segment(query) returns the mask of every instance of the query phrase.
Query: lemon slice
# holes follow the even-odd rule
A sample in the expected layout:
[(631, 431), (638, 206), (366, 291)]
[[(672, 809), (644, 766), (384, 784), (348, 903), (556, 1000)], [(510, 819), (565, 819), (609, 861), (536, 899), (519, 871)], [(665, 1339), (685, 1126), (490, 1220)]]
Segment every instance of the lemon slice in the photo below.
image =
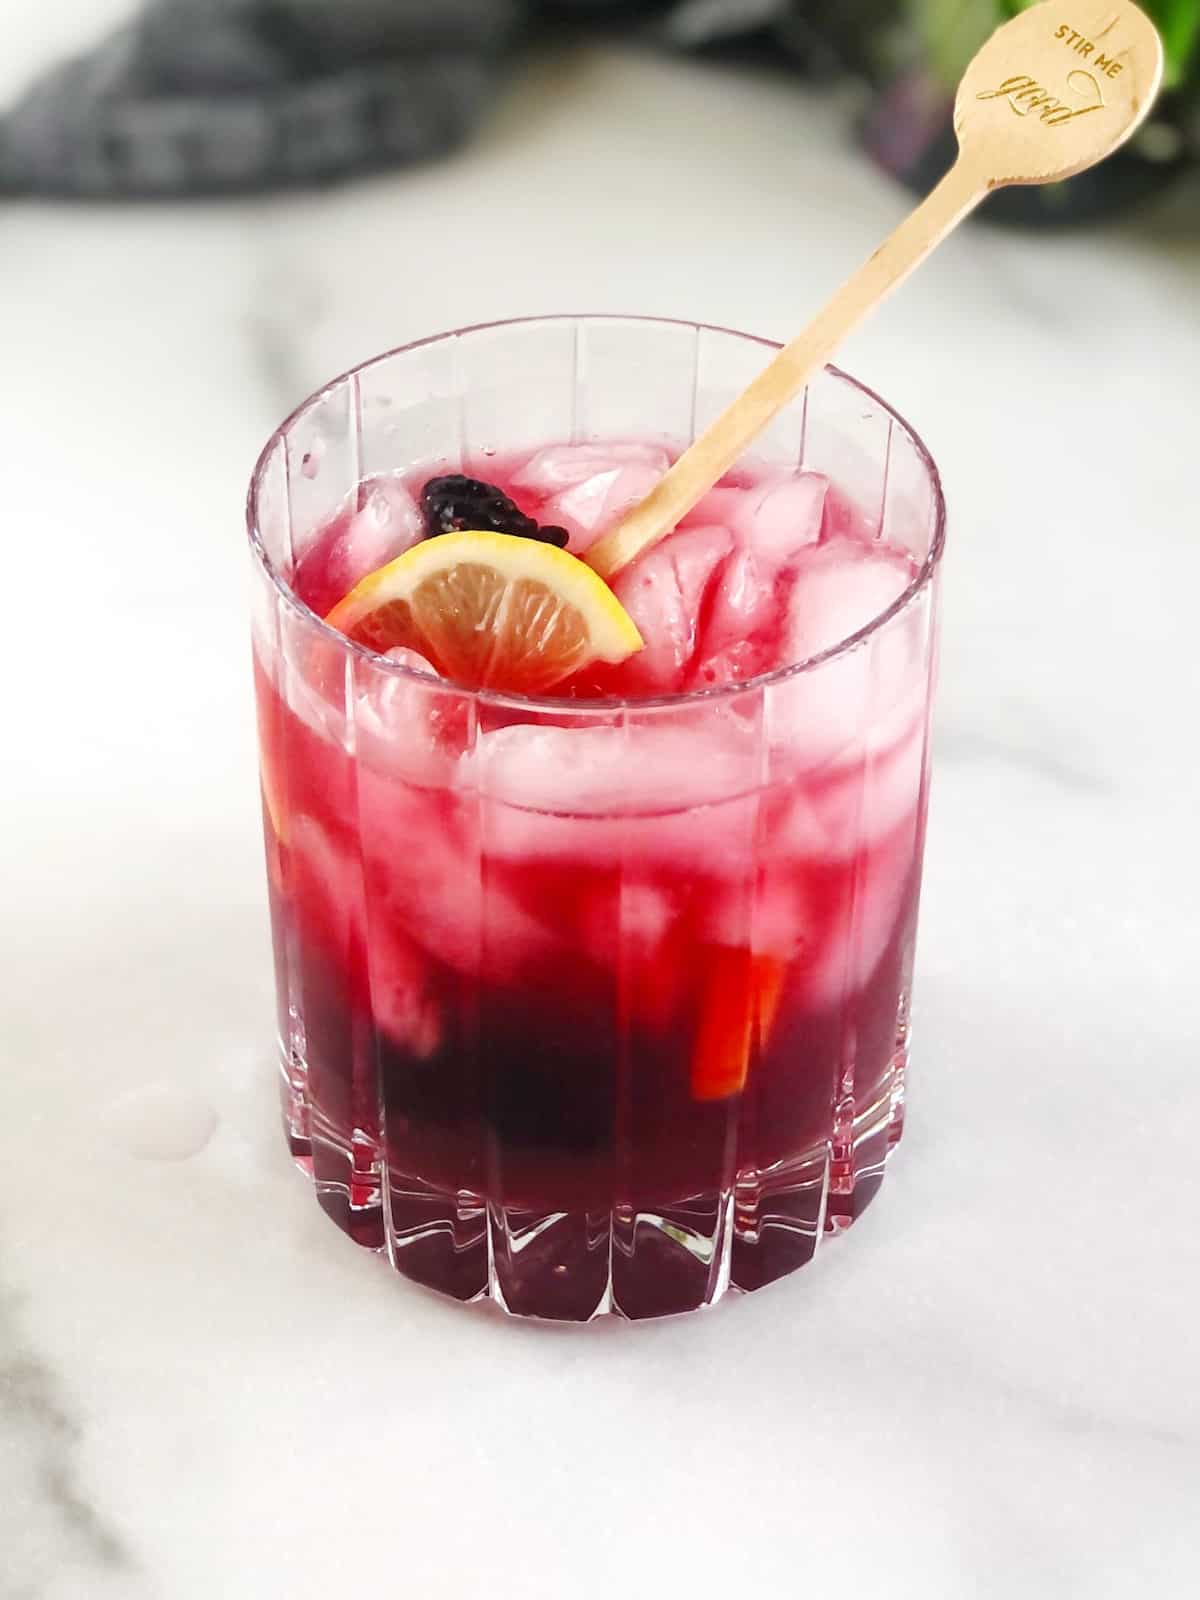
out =
[(597, 572), (564, 550), (531, 539), (487, 531), (460, 531), (427, 539), (366, 577), (329, 613), (325, 621), (355, 641), (381, 653), (400, 646), (417, 650), (447, 677), (462, 685), (534, 694), (548, 690), (593, 662), (619, 663), (643, 647), (643, 640), (631, 618)]
[(776, 957), (742, 948), (709, 946), (699, 948), (693, 962), (700, 981), (701, 1009), (692, 1062), (691, 1085), (693, 1098), (703, 1101), (719, 1100), (741, 1092), (745, 1087), (753, 1054), (765, 1048), (779, 1011), (786, 965)]
[(272, 832), (279, 842), (286, 842), (286, 833), (284, 813), (278, 785), (265, 751), (260, 751), (260, 782), (263, 805)]

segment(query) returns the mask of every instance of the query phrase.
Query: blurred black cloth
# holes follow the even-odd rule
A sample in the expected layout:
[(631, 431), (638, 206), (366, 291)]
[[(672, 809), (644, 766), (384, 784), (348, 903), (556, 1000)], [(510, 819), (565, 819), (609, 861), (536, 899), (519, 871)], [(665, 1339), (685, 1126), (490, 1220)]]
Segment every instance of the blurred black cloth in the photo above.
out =
[(377, 168), (430, 157), (460, 141), (477, 120), (515, 42), (556, 20), (635, 28), (674, 48), (771, 56), (813, 71), (832, 59), (831, 36), (856, 37), (856, 14), (880, 9), (875, 0), (509, 0), (152, 0), (138, 17), (86, 55), (52, 68), (0, 122), (0, 194), (48, 194), (99, 198), (249, 192), (332, 181)]

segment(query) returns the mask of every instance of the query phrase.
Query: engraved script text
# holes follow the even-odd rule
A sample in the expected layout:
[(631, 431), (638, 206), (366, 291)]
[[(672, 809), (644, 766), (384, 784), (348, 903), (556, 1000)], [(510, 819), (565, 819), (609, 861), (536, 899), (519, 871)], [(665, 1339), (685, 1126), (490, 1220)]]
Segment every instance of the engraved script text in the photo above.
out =
[(977, 100), (1006, 99), (1015, 115), (1024, 117), (1036, 114), (1047, 125), (1060, 126), (1103, 108), (1105, 104), (1098, 80), (1090, 73), (1080, 68), (1068, 74), (1067, 85), (1076, 94), (1091, 101), (1074, 107), (1052, 95), (1045, 87), (1029, 76), (1013, 76), (1003, 82), (997, 89), (978, 93)]

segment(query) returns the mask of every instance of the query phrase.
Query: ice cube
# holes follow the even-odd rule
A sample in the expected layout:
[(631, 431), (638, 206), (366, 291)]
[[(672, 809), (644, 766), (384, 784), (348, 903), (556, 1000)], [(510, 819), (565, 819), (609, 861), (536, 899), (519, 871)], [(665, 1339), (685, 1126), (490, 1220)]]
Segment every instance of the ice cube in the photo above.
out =
[(667, 1028), (677, 1016), (685, 1003), (690, 975), (690, 942), (684, 933), (688, 891), (625, 872), (618, 883), (600, 881), (602, 886), (587, 894), (579, 910), (580, 938), (589, 958), (598, 966), (617, 973), (623, 1011), (648, 1027)]
[(753, 550), (741, 548), (737, 551), (728, 563), (721, 577), (701, 646), (702, 658), (708, 660), (767, 631), (775, 631), (779, 606), (776, 591), (776, 573)]
[(787, 580), (779, 565), (753, 548), (739, 547), (733, 552), (720, 577), (697, 653), (694, 681), (700, 687), (744, 681), (779, 666), (785, 658), (780, 643), (785, 627)]
[(564, 955), (563, 942), (558, 930), (534, 916), (517, 897), (500, 886), (495, 873), (488, 871), (484, 899), (484, 933), (480, 954), (480, 965), (483, 975), (492, 981), (508, 982), (549, 961), (561, 961)]
[(788, 663), (798, 662), (828, 650), (867, 626), (893, 604), (911, 583), (913, 575), (909, 561), (891, 550), (855, 539), (836, 538), (804, 554), (799, 561), (791, 591), (784, 644)]
[(657, 953), (679, 916), (678, 896), (652, 882), (633, 879), (596, 889), (587, 897), (579, 912), (582, 943), (591, 958), (600, 965), (616, 966), (623, 947), (634, 960), (649, 961)]
[(430, 787), (449, 783), (455, 762), (469, 741), (472, 723), (469, 696), (440, 679), (432, 665), (416, 651), (397, 646), (385, 653), (387, 658), (424, 675), (420, 678), (387, 670), (370, 663), (355, 667), (357, 756), (364, 764)]
[(422, 539), (425, 531), (422, 515), (415, 499), (397, 478), (379, 477), (363, 485), (364, 500), (361, 508), (352, 519), (345, 534), (344, 575), (349, 578), (351, 587), (372, 571), (396, 558)]
[[(880, 633), (833, 658), (772, 686), (767, 695), (772, 766), (786, 771), (809, 770), (834, 762), (859, 759), (876, 723), (898, 700), (921, 693), (921, 667), (907, 618), (896, 618)], [(803, 554), (796, 567), (774, 665), (785, 666), (801, 663), (843, 642), (878, 618), (903, 592), (913, 577), (908, 561), (894, 552), (853, 539), (836, 539)]]
[(369, 485), (363, 485), (363, 506), (350, 520), (334, 557), (331, 573), (345, 596), (370, 573), (386, 565), (421, 541), (426, 531), (419, 507), (398, 478), (375, 478)]
[(652, 467), (661, 476), (668, 468), (669, 456), (663, 447), (644, 442), (614, 443), (586, 443), (549, 446), (538, 451), (513, 479), (514, 486), (532, 491), (543, 496), (549, 496), (604, 472), (614, 471), (632, 463)]
[(396, 1043), (420, 1060), (427, 1060), (436, 1052), (442, 1038), (442, 1017), (426, 957), (402, 931), (394, 919), (377, 919), (370, 936), (370, 987), (372, 1007), (377, 1026)]
[(398, 926), (433, 960), (465, 973), (505, 979), (558, 949), (552, 930), (532, 916), (482, 863), (480, 820), (474, 798), (436, 789), (425, 790), (361, 766), (358, 773), (359, 822), (365, 855), (366, 885), (372, 928)]
[(746, 548), (758, 554), (764, 568), (779, 568), (820, 539), (828, 482), (823, 476), (809, 472), (774, 473), (747, 487), (722, 486), (709, 491), (681, 520), (680, 527), (716, 522), (730, 528)]
[(821, 665), (770, 684), (766, 692), (766, 713), (772, 774), (782, 781), (793, 781), (799, 775), (862, 761), (864, 740), (872, 708), (872, 657), (868, 646), (861, 646)]
[(676, 532), (634, 561), (616, 580), (613, 589), (642, 634), (646, 647), (624, 668), (630, 685), (653, 692), (681, 689), (696, 649), (702, 607), (715, 574), (733, 547), (733, 537), (724, 527), (696, 527)]
[(328, 947), (342, 960), (350, 947), (361, 944), (366, 930), (362, 872), (356, 857), (339, 845), (323, 825), (308, 815), (295, 815), (289, 820), (287, 842), (290, 892), (303, 909), (306, 924), (317, 931)]
[(793, 782), (774, 786), (769, 803), (764, 806), (761, 847), (768, 862), (762, 880), (767, 881), (787, 870), (787, 864), (809, 860), (828, 860), (832, 854), (824, 816), (810, 785)]
[(582, 554), (626, 512), (645, 498), (664, 474), (666, 468), (644, 462), (635, 462), (613, 467), (589, 477), (566, 489), (544, 504), (539, 514), (540, 521), (565, 527), (570, 534), (569, 549), (576, 554)]
[(639, 882), (635, 880), (623, 883), (619, 897), (619, 916), (622, 935), (636, 952), (653, 953), (665, 939), (679, 917), (680, 911), (677, 894), (649, 882)]
[(787, 570), (794, 561), (804, 562), (819, 538), (827, 481), (813, 473), (783, 475), (751, 489), (717, 489), (699, 503), (724, 516), (740, 544), (723, 571), (697, 655), (696, 683), (706, 686), (747, 679), (792, 660), (784, 615), (784, 587)]
[(819, 542), (828, 483), (824, 477), (814, 473), (800, 472), (771, 480), (745, 493), (735, 529), (754, 552), (765, 570), (778, 569), (790, 561), (803, 550)]
[(293, 585), (317, 615), (324, 616), (368, 574), (398, 557), (424, 537), (424, 525), (418, 505), (399, 478), (381, 477), (366, 481), (360, 488), (361, 506), (345, 507), (323, 537), (300, 559)]
[[(866, 641), (819, 664), (769, 685), (765, 695), (771, 777), (785, 783), (824, 768), (828, 774), (814, 794), (834, 854), (855, 849), (857, 829), (874, 836), (915, 805), (920, 786), (929, 664), (918, 648), (920, 630), (917, 618), (903, 613)], [(864, 802), (861, 773), (868, 762), (870, 781)]]
[(502, 858), (656, 861), (729, 876), (744, 868), (748, 841), (752, 840), (759, 747), (753, 723), (713, 709), (704, 732), (677, 724), (623, 728), (616, 726), (566, 727), (518, 724), (486, 733), (460, 765), (460, 782), (479, 788), (486, 797), (485, 849)]
[(344, 643), (339, 637), (311, 632), (308, 628), (288, 623), (283, 640), (284, 658), (281, 664), (281, 685), (290, 711), (323, 740), (347, 750), (352, 749), (353, 739), (346, 713), (346, 660)]
[(617, 467), (591, 476), (559, 493), (545, 504), (541, 515), (546, 522), (566, 527), (570, 535), (569, 549), (580, 552), (598, 535), (608, 497), (624, 469)]
[(925, 747), (923, 714), (919, 714), (908, 735), (882, 751), (868, 747), (870, 752), (866, 787), (862, 810), (861, 831), (866, 842), (877, 842), (898, 829), (915, 827), (923, 777)]
[(702, 689), (747, 682), (770, 669), (774, 663), (774, 654), (769, 643), (761, 639), (749, 639), (740, 641), (710, 655), (702, 655), (692, 677), (693, 686)]
[(769, 868), (756, 876), (750, 872), (729, 886), (715, 891), (709, 886), (697, 908), (699, 935), (704, 941), (731, 949), (744, 949), (752, 944), (758, 952), (791, 962), (811, 937), (811, 915), (807, 899), (796, 873), (788, 868), (777, 870)]
[(848, 896), (831, 922), (827, 922), (812, 949), (813, 958), (805, 984), (809, 1003), (831, 1007), (843, 1004), (847, 991), (859, 989), (870, 980), (896, 933), (914, 863), (914, 838), (908, 833), (885, 846), (868, 851), (856, 869), (854, 895)]
[(576, 817), (662, 814), (716, 802), (742, 792), (754, 763), (751, 731), (724, 739), (675, 725), (622, 728), (614, 725), (571, 727), (517, 723), (482, 735), (473, 754), (465, 758), (482, 792), (503, 803), (546, 814)]
[(705, 494), (680, 521), (680, 528), (717, 523), (732, 528), (739, 524), (744, 514), (748, 491), (740, 488), (718, 487)]

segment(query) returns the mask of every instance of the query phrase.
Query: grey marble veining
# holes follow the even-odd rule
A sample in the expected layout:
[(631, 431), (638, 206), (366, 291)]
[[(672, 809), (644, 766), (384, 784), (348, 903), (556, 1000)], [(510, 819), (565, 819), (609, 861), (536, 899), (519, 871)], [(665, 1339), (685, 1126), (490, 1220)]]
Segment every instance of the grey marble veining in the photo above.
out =
[(0, 1569), (0, 1593), (8, 1600), (33, 1600), (45, 1593), (60, 1562), (108, 1575), (133, 1571), (130, 1554), (121, 1535), (108, 1524), (81, 1487), (75, 1457), (83, 1426), (70, 1407), (52, 1370), (30, 1345), (21, 1330), (21, 1302), (5, 1290), (0, 1277), (0, 1549), (4, 1552)]
[(1044, 745), (972, 730), (948, 728), (942, 725), (935, 740), (935, 758), (941, 763), (952, 762), (985, 767), (998, 765), (1022, 769), (1055, 786), (1084, 793), (1104, 792), (1113, 786), (1108, 777), (1058, 755)]
[[(685, 315), (785, 337), (900, 216), (905, 202), (848, 148), (840, 109), (761, 78), (587, 50), (530, 64), (476, 146), (455, 161), (340, 192), (251, 208), (0, 211), (0, 425), (5, 511), (5, 776), (0, 792), (5, 1113), (0, 1123), (0, 1600), (317, 1600), (364, 1591), (445, 1600), (776, 1593), (886, 1600), (1180, 1600), (1200, 1589), (1200, 1414), (1194, 1377), (1200, 1302), (1197, 878), (1195, 373), (1200, 370), (1200, 239), (1183, 215), (1044, 239), (977, 228), (955, 240), (846, 351), (844, 361), (910, 415), (943, 466), (951, 510), (935, 776), (916, 990), (916, 1051), (907, 1134), (878, 1206), (796, 1279), (690, 1322), (552, 1333), (465, 1313), (402, 1284), (321, 1218), (280, 1145), (270, 1061), (272, 1002), (255, 780), (240, 501), (253, 459), (271, 428), (310, 388), (371, 353), (464, 322), (537, 311), (613, 310)], [(44, 51), (61, 46), (64, 8), (44, 8)]]

